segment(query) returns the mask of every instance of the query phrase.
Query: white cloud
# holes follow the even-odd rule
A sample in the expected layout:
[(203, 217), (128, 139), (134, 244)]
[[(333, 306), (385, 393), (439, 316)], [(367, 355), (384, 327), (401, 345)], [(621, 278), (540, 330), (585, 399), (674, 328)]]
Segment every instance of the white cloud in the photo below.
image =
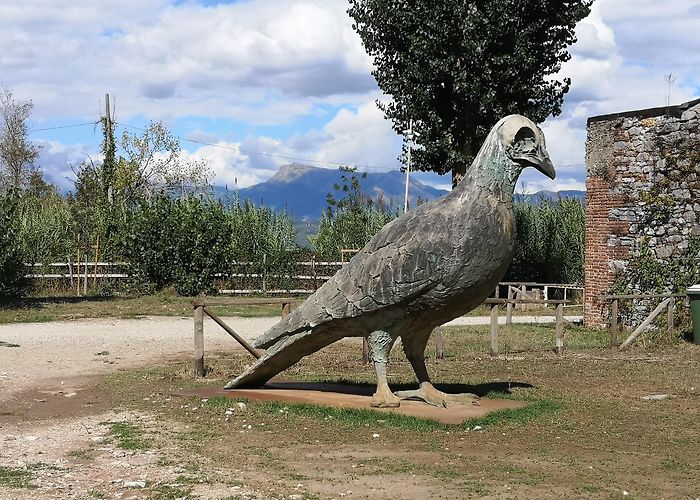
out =
[(281, 123), (309, 113), (321, 101), (340, 94), (365, 93), (377, 88), (369, 72), (370, 62), (352, 28), (342, 0), (261, 0), (206, 7), (193, 3), (170, 5), (162, 1), (145, 4), (131, 0), (122, 3), (77, 1), (70, 5), (42, 0), (26, 0), (21, 5), (0, 8), (0, 19), (5, 27), (0, 34), (0, 72), (19, 97), (33, 99), (44, 117), (57, 116), (94, 117), (99, 108), (96, 103), (106, 90), (115, 95), (123, 118), (142, 113), (152, 118), (163, 118), (171, 113), (235, 117), (255, 123)]
[(337, 114), (323, 129), (328, 138), (320, 147), (315, 157), (319, 161), (342, 162), (353, 163), (362, 166), (368, 166), (367, 170), (378, 170), (385, 171), (399, 167), (396, 159), (401, 147), (401, 140), (392, 129), (390, 123), (384, 119), (382, 112), (377, 108), (374, 102), (366, 102), (355, 111), (348, 109), (342, 109)]

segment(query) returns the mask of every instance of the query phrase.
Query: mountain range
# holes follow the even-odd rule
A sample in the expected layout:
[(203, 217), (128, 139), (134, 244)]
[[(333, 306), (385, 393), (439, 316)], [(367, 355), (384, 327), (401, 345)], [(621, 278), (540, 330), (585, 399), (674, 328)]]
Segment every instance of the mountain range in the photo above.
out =
[[(267, 181), (245, 188), (239, 189), (238, 194), (240, 200), (248, 200), (257, 205), (285, 211), (297, 220), (316, 221), (327, 205), (326, 199), (329, 193), (335, 194), (334, 185), (342, 185), (341, 175), (348, 174), (339, 170), (334, 170), (293, 163), (282, 167)], [(362, 191), (367, 196), (375, 200), (380, 196), (389, 207), (402, 207), (405, 187), (405, 174), (397, 170), (381, 173), (367, 173), (366, 178), (359, 178)], [(448, 191), (435, 188), (412, 178), (409, 183), (409, 206), (416, 206), (419, 198), (425, 201), (433, 200), (445, 195)], [(566, 190), (557, 192), (541, 191), (531, 194), (516, 194), (515, 200), (536, 203), (543, 199), (548, 200), (556, 200), (560, 198), (574, 198), (582, 200), (585, 196), (585, 191)], [(222, 199), (232, 195), (224, 186), (214, 186), (214, 195)]]

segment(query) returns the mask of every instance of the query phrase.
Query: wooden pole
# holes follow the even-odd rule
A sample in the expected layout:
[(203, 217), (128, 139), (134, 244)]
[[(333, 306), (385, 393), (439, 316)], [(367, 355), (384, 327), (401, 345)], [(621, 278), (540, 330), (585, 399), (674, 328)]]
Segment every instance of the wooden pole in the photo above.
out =
[(80, 263), (81, 265), (80, 256), (80, 234), (78, 234), (77, 241), (77, 259), (76, 263), (77, 269), (77, 283), (76, 290), (77, 296), (80, 296)]
[(262, 354), (238, 334), (211, 310), (204, 306), (203, 311), (208, 315), (247, 350), (247, 351), (257, 359), (259, 359)]
[(85, 264), (84, 271), (85, 271), (84, 275), (83, 294), (87, 296), (87, 287), (89, 275), (88, 262), (88, 251), (86, 248), (85, 257)]
[(204, 356), (203, 320), (204, 313), (202, 305), (197, 305), (194, 310), (194, 348), (195, 352), (194, 367), (195, 376), (200, 377), (205, 377)]
[(267, 274), (266, 265), (266, 254), (263, 254), (263, 259), (262, 280), (262, 287), (263, 295), (264, 293), (265, 295), (267, 286), (266, 281), (266, 272)]
[(674, 323), (675, 303), (675, 299), (670, 297), (670, 301), (668, 305), (667, 314), (667, 331), (670, 340), (672, 337), (675, 326)]
[(613, 299), (611, 306), (611, 340), (610, 344), (611, 348), (617, 347), (618, 343), (618, 338), (619, 327), (618, 323), (619, 313), (619, 299)]
[(498, 356), (499, 352), (498, 325), (498, 304), (493, 304), (491, 310), (490, 319), (490, 323), (491, 343), (490, 352), (491, 356)]
[(369, 348), (368, 339), (365, 335), (365, 337), (363, 337), (363, 363), (368, 365), (369, 361)]
[(318, 288), (317, 284), (316, 263), (315, 259), (315, 255), (312, 255), (311, 259), (311, 268), (313, 279), (313, 288), (316, 292)]
[(619, 349), (622, 350), (626, 348), (633, 343), (636, 339), (649, 325), (658, 315), (664, 308), (668, 306), (672, 298), (667, 298), (658, 305), (652, 312), (632, 333), (620, 346)]
[[(509, 302), (506, 307), (506, 325), (508, 325), (512, 324), (512, 312), (513, 304)], [(513, 299), (513, 289), (510, 284), (509, 286), (508, 284), (508, 293), (507, 298), (509, 301)]]
[(74, 283), (73, 268), (72, 263), (72, 259), (70, 255), (67, 258), (68, 267), (70, 279), (70, 286), (72, 290)]
[(436, 337), (435, 336), (436, 342), (436, 360), (440, 361), (444, 359), (444, 337), (442, 328), (438, 327), (435, 331)]
[(94, 269), (93, 284), (93, 288), (97, 289), (97, 274), (98, 268), (99, 248), (100, 240), (98, 235), (95, 248), (95, 258)]
[(555, 349), (556, 353), (560, 355), (563, 353), (564, 343), (564, 328), (563, 307), (563, 303), (561, 303), (556, 305), (556, 319), (555, 332), (556, 336), (555, 345)]

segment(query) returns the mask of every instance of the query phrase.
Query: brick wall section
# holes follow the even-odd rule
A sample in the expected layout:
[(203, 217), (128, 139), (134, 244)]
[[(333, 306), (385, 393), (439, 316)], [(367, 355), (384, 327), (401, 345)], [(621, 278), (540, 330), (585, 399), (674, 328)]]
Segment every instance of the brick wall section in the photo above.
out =
[(608, 292), (615, 279), (615, 269), (610, 262), (628, 260), (630, 251), (629, 247), (618, 245), (613, 246), (608, 244), (611, 235), (624, 235), (629, 233), (629, 223), (609, 219), (611, 209), (624, 207), (624, 197), (612, 193), (611, 186), (607, 180), (601, 177), (591, 176), (586, 180), (586, 206), (591, 208), (586, 210), (585, 232), (586, 236), (585, 249), (585, 264), (584, 268), (585, 278), (584, 317), (587, 325), (602, 327), (606, 325), (608, 312), (604, 304), (599, 301), (598, 297)]
[[(670, 263), (689, 244), (690, 238), (700, 236), (700, 99), (680, 106), (625, 113), (589, 119), (586, 149), (586, 165), (587, 169), (584, 322), (590, 326), (606, 326), (609, 321), (609, 312), (597, 298), (602, 294), (606, 294), (616, 279), (622, 275), (631, 257), (637, 255), (642, 243), (648, 245), (657, 260)], [(629, 287), (635, 293), (649, 293), (630, 282)], [(639, 310), (640, 317), (646, 311)]]

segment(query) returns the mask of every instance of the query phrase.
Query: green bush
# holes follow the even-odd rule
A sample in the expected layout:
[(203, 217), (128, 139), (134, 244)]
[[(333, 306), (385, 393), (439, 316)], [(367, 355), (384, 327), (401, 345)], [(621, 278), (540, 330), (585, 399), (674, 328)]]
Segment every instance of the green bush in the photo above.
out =
[(251, 266), (246, 267), (246, 271), (267, 275), (272, 274), (276, 275), (275, 282), (269, 284), (275, 288), (288, 288), (291, 282), (289, 277), (295, 272), (295, 267), (298, 250), (295, 242), (296, 232), (293, 220), (284, 212), (277, 213), (268, 208), (257, 207), (247, 200), (242, 204), (236, 198), (227, 214), (231, 229), (230, 252), (229, 261), (233, 266), (229, 269), (237, 273), (234, 262), (252, 262)]
[(22, 253), (22, 247), (19, 226), (19, 197), (13, 192), (0, 195), (0, 297), (5, 298), (17, 297), (22, 295), (26, 288), (26, 281), (24, 277), (24, 257)]
[(26, 262), (33, 264), (41, 263), (45, 264), (66, 259), (67, 255), (73, 255), (75, 250), (72, 215), (66, 200), (56, 193), (51, 193), (45, 196), (24, 195), (18, 207), (19, 231), (23, 255)]
[(231, 227), (221, 203), (191, 197), (180, 200), (173, 200), (164, 194), (142, 202), (131, 214), (123, 249), (124, 256), (131, 264), (130, 274), (135, 285), (144, 291), (174, 286), (178, 294), (188, 296), (215, 291), (214, 281), (215, 274), (225, 268), (229, 251)]
[(316, 235), (309, 238), (316, 252), (325, 259), (336, 260), (340, 258), (342, 249), (361, 249), (385, 225), (396, 217), (395, 213), (383, 211), (371, 205), (360, 206), (358, 205), (342, 211), (335, 211), (327, 210), (323, 212), (319, 221), (319, 229)]

